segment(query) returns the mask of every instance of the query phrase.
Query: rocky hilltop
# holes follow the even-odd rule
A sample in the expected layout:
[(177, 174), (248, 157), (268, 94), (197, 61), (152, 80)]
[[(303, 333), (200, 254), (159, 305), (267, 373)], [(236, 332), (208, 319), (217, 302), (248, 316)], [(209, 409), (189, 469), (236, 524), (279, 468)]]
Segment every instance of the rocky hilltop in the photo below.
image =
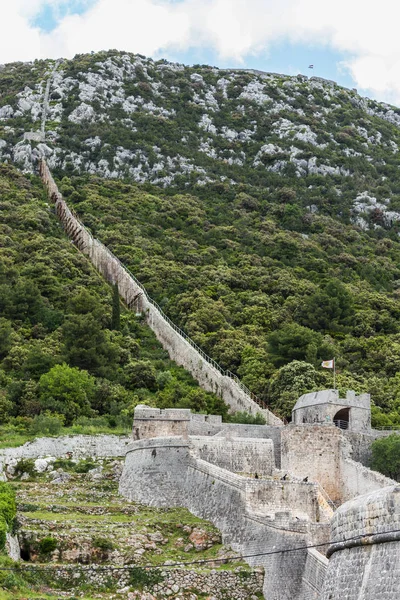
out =
[(151, 183), (161, 187), (175, 186), (181, 189), (232, 185), (241, 190), (271, 193), (285, 181), (296, 179), (302, 201), (313, 211), (335, 209), (338, 214), (350, 209), (356, 222), (362, 227), (369, 228), (368, 214), (377, 222), (387, 226), (398, 220), (398, 154), (400, 142), (400, 110), (359, 96), (355, 90), (348, 90), (324, 79), (236, 70), (222, 70), (206, 66), (189, 67), (161, 60), (156, 62), (139, 55), (111, 51), (89, 55), (78, 55), (72, 60), (9, 64), (0, 69), (0, 155), (3, 160), (12, 160), (25, 171), (32, 171), (38, 153), (44, 153), (50, 167), (64, 173), (88, 173), (110, 178), (128, 178), (138, 183)]

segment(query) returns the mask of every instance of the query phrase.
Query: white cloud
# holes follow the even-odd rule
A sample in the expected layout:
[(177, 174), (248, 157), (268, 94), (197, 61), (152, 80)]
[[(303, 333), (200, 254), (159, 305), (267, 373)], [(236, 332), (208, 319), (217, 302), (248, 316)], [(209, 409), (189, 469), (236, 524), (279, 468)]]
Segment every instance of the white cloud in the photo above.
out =
[(381, 0), (378, 7), (370, 0), (279, 0), (98, 0), (85, 14), (65, 16), (49, 35), (29, 25), (31, 19), (44, 4), (62, 4), (65, 0), (0, 0), (3, 27), (0, 42), (0, 62), (41, 57), (70, 57), (77, 53), (113, 48), (156, 56), (169, 51), (200, 47), (214, 50), (225, 60), (244, 61), (246, 56), (266, 51), (276, 42), (289, 42), (328, 46), (351, 57), (345, 63), (357, 86), (371, 91), (374, 95), (400, 103), (400, 37), (397, 32), (400, 14), (400, 4), (392, 0)]

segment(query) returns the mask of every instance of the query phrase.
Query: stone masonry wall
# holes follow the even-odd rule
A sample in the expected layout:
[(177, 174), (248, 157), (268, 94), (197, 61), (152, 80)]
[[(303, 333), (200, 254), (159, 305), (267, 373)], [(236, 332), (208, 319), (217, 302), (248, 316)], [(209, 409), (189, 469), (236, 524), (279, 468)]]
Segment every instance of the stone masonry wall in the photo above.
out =
[[(120, 493), (132, 500), (155, 506), (184, 506), (196, 515), (210, 520), (222, 531), (224, 543), (230, 544), (235, 550), (245, 555), (252, 555), (274, 549), (292, 550), (307, 545), (310, 533), (309, 522), (302, 519), (306, 515), (313, 520), (317, 520), (316, 487), (311, 484), (298, 484), (282, 481), (255, 480), (240, 476), (190, 455), (189, 440), (174, 437), (142, 440), (133, 443), (128, 450), (123, 473), (120, 482)], [(264, 566), (267, 574), (264, 583), (264, 596), (270, 600), (296, 600), (299, 596), (303, 571), (307, 555), (305, 550), (247, 558), (248, 564)], [(282, 587), (282, 572), (287, 576)]]
[[(124, 596), (130, 599), (151, 598), (161, 598), (176, 597), (176, 594), (185, 594), (185, 598), (190, 597), (192, 591), (196, 589), (218, 600), (227, 600), (227, 598), (235, 598), (235, 600), (242, 600), (252, 597), (258, 597), (262, 589), (263, 579), (262, 573), (256, 572), (250, 573), (246, 572), (247, 577), (240, 576), (240, 572), (213, 570), (208, 573), (166, 567), (157, 570), (160, 574), (161, 582), (151, 585), (145, 585), (143, 591), (131, 592)], [(59, 567), (48, 565), (48, 575), (58, 581), (64, 581), (69, 584), (73, 573), (76, 585), (88, 583), (96, 589), (103, 592), (110, 578), (117, 584), (119, 588), (129, 587), (130, 575), (129, 567), (123, 568), (119, 567), (105, 570), (103, 565), (81, 565), (78, 571), (74, 572), (67, 568)]]
[[(331, 500), (338, 504), (360, 495), (377, 490), (385, 486), (391, 485), (395, 482), (351, 459), (352, 449), (348, 436), (335, 426), (323, 425), (286, 426), (282, 431), (282, 469), (300, 478), (309, 477), (310, 480), (318, 482)], [(352, 437), (358, 438), (355, 433)], [(360, 434), (363, 441), (364, 436)]]
[(152, 329), (162, 345), (168, 352), (171, 359), (188, 370), (204, 389), (220, 395), (233, 411), (246, 411), (252, 414), (262, 413), (269, 425), (282, 425), (282, 421), (265, 408), (261, 408), (248, 394), (240, 383), (223, 373), (216, 363), (208, 361), (205, 355), (179, 333), (178, 328), (164, 318), (159, 309), (150, 299), (144, 289), (134, 277), (124, 268), (116, 257), (100, 242), (92, 237), (90, 233), (71, 212), (59, 191), (44, 160), (40, 160), (40, 175), (47, 188), (50, 199), (54, 202), (56, 213), (62, 224), (66, 233), (74, 242), (79, 250), (86, 254), (100, 274), (110, 283), (118, 285), (120, 295), (129, 308), (137, 308), (143, 311), (148, 324)]
[(270, 439), (273, 443), (276, 467), (280, 469), (281, 459), (281, 427), (277, 427), (265, 425), (253, 425), (233, 423), (223, 423), (221, 415), (209, 415), (192, 413), (189, 409), (163, 409), (151, 408), (144, 405), (140, 405), (135, 408), (135, 413), (132, 433), (134, 440), (148, 438), (176, 436), (203, 436), (214, 437), (218, 439), (237, 438)]
[(344, 501), (378, 490), (384, 487), (393, 485), (395, 482), (380, 473), (367, 468), (352, 459), (343, 457), (341, 461), (341, 477), (342, 499)]
[(328, 552), (330, 557), (321, 600), (393, 600), (399, 597), (400, 583), (400, 485), (384, 488), (346, 503), (337, 510), (332, 521), (332, 544)]
[(60, 458), (71, 454), (72, 458), (79, 459), (92, 457), (99, 458), (124, 457), (130, 440), (127, 436), (101, 435), (78, 435), (74, 436), (49, 437), (38, 438), (19, 447), (0, 449), (0, 472), (8, 464), (17, 460), (31, 458), (39, 458), (49, 456)]
[(320, 600), (320, 596), (324, 583), (329, 562), (329, 560), (316, 549), (309, 549), (307, 555), (306, 563), (302, 580), (302, 589), (301, 596), (302, 600)]
[(282, 470), (301, 478), (308, 478), (319, 483), (333, 501), (339, 502), (341, 498), (340, 471), (341, 442), (342, 438), (341, 432), (336, 426), (314, 425), (286, 426), (282, 431)]
[(151, 408), (139, 405), (135, 409), (135, 415), (132, 432), (133, 438), (135, 440), (150, 438), (176, 436), (188, 436), (190, 423), (192, 415), (190, 409), (165, 409)]
[(190, 436), (190, 444), (192, 449), (192, 453), (197, 457), (234, 473), (244, 473), (271, 476), (275, 468), (274, 451), (272, 441), (268, 439), (234, 438), (230, 439), (222, 438), (198, 437)]

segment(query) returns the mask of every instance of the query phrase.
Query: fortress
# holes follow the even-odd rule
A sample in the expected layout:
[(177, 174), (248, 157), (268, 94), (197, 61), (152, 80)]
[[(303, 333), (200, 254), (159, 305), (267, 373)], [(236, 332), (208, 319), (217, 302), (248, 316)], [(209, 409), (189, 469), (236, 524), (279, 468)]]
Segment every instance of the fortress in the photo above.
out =
[(243, 425), (222, 423), (219, 416), (194, 415), (188, 410), (161, 410), (139, 405), (136, 409), (131, 443), (127, 447), (125, 465), (120, 484), (120, 493), (132, 500), (159, 507), (184, 506), (196, 515), (210, 520), (221, 530), (224, 543), (241, 553), (249, 564), (264, 566), (264, 597), (269, 600), (394, 600), (400, 589), (400, 485), (367, 468), (371, 442), (384, 433), (371, 430), (369, 395), (350, 392), (341, 400), (336, 390), (326, 390), (303, 395), (294, 406), (291, 425), (286, 426), (230, 372), (225, 371), (169, 320), (140, 283), (99, 240), (95, 239), (68, 207), (57, 187), (43, 158), (39, 165), (40, 174), (66, 233), (109, 283), (117, 284), (121, 297), (128, 307), (142, 313), (146, 321), (172, 359), (189, 371), (202, 387), (219, 395), (232, 410), (264, 415), (266, 425)]
[(400, 587), (400, 486), (393, 481), (369, 469), (353, 457), (365, 459), (371, 441), (381, 434), (370, 429), (369, 395), (356, 396), (352, 391), (342, 400), (335, 389), (303, 395), (293, 409), (293, 424), (286, 426), (223, 424), (220, 417), (193, 414), (187, 409), (160, 409), (138, 406), (135, 411), (132, 441), (127, 448), (124, 470), (120, 482), (120, 493), (130, 499), (153, 506), (166, 507), (184, 506), (198, 516), (211, 520), (222, 531), (224, 542), (242, 554), (251, 565), (261, 565), (265, 568), (264, 595), (268, 600), (343, 600), (395, 598)]

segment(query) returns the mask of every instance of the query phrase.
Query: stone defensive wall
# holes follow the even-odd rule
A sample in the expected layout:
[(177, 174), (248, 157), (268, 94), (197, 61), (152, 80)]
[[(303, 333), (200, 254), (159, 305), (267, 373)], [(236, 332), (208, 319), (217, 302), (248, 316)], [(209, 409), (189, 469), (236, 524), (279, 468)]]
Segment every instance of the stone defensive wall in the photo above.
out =
[[(246, 557), (246, 561), (253, 566), (263, 566), (267, 574), (264, 583), (264, 596), (270, 600), (299, 600), (307, 554), (305, 547), (314, 539), (327, 543), (329, 534), (328, 523), (319, 522), (321, 517), (318, 500), (318, 487), (315, 483), (268, 478), (257, 479), (239, 474), (221, 466), (242, 469), (244, 465), (253, 473), (260, 464), (263, 449), (267, 455), (266, 466), (273, 462), (273, 449), (271, 440), (229, 440), (230, 448), (220, 440), (196, 437), (171, 436), (140, 439), (129, 445), (119, 489), (120, 493), (131, 500), (159, 507), (184, 506), (197, 516), (211, 520), (221, 531), (224, 542)], [(249, 451), (260, 441), (262, 447), (254, 455), (232, 460), (232, 454), (241, 452), (244, 444)], [(282, 573), (286, 573), (285, 586), (282, 585)], [(198, 457), (202, 452), (208, 461)], [(276, 553), (278, 547), (286, 552)]]
[(351, 458), (367, 467), (368, 467), (371, 461), (372, 454), (371, 447), (372, 442), (378, 439), (394, 434), (400, 435), (400, 430), (392, 430), (394, 429), (383, 430), (369, 429), (371, 430), (367, 433), (354, 432), (350, 430), (343, 430), (344, 435), (349, 441), (352, 447)]
[(321, 591), (323, 587), (326, 576), (329, 560), (317, 550), (312, 548), (307, 550), (307, 556), (302, 581), (301, 595), (300, 596), (302, 600), (320, 600), (321, 596)]
[(266, 439), (221, 438), (223, 437), (215, 438), (190, 436), (190, 441), (192, 454), (198, 458), (235, 473), (247, 473), (245, 474), (272, 476), (275, 469), (274, 450), (272, 440)]
[(336, 512), (332, 521), (332, 542), (328, 551), (329, 563), (321, 597), (321, 600), (393, 600), (399, 597), (400, 583), (400, 486), (397, 484), (357, 498), (341, 506)]
[(47, 188), (50, 199), (54, 203), (56, 213), (66, 233), (73, 241), (79, 250), (87, 255), (99, 273), (111, 284), (118, 284), (120, 296), (129, 308), (142, 312), (148, 324), (164, 348), (168, 351), (170, 358), (190, 372), (203, 388), (220, 396), (233, 411), (245, 411), (254, 415), (261, 413), (269, 425), (283, 425), (282, 421), (266, 408), (240, 381), (236, 376), (224, 370), (201, 350), (189, 337), (170, 321), (158, 306), (148, 295), (145, 289), (140, 283), (101, 242), (95, 239), (68, 207), (59, 190), (44, 159), (40, 159), (39, 172), (43, 182)]
[(103, 435), (78, 435), (74, 436), (46, 437), (36, 439), (21, 446), (13, 448), (0, 449), (0, 473), (8, 464), (13, 464), (22, 459), (34, 459), (48, 457), (61, 458), (69, 456), (74, 459), (78, 460), (88, 458), (111, 458), (124, 457), (130, 440), (127, 436)]
[(340, 468), (340, 477), (342, 492), (342, 502), (346, 501), (351, 499), (380, 489), (384, 487), (391, 486), (395, 483), (392, 479), (386, 477), (380, 473), (372, 470), (345, 456), (342, 456)]
[[(120, 493), (130, 499), (154, 506), (184, 506), (197, 516), (211, 520), (222, 532), (224, 543), (231, 545), (251, 566), (263, 566), (266, 574), (263, 588), (264, 598), (275, 600), (394, 600), (400, 587), (400, 512), (400, 485), (356, 461), (352, 457), (359, 448), (354, 449), (351, 442), (361, 440), (359, 446), (363, 447), (374, 433), (351, 432), (351, 436), (331, 423), (291, 425), (284, 427), (252, 426), (235, 424), (235, 429), (226, 428), (220, 417), (211, 415), (193, 415), (186, 409), (154, 409), (144, 406), (136, 406), (133, 430), (133, 441), (128, 447), (124, 468), (120, 482)], [(273, 432), (279, 432), (280, 471), (276, 469)], [(380, 563), (380, 577), (375, 566), (371, 576), (371, 563), (374, 559)], [(329, 542), (329, 522), (333, 516), (332, 536)]]
[(331, 501), (337, 506), (350, 499), (365, 493), (372, 492), (386, 486), (394, 485), (394, 481), (352, 459), (352, 447), (342, 430), (332, 425), (289, 425), (281, 430), (281, 453), (282, 469), (301, 478), (308, 478), (319, 483)]
[(221, 438), (225, 440), (233, 437), (238, 438), (253, 438), (253, 445), (255, 439), (267, 439), (272, 441), (275, 459), (275, 464), (279, 469), (281, 462), (281, 435), (282, 427), (263, 425), (254, 425), (230, 423), (223, 423), (221, 415), (209, 415), (192, 413), (190, 409), (158, 409), (140, 405), (135, 408), (135, 415), (132, 434), (134, 440), (146, 438), (167, 437), (172, 435), (213, 437), (217, 439)]

